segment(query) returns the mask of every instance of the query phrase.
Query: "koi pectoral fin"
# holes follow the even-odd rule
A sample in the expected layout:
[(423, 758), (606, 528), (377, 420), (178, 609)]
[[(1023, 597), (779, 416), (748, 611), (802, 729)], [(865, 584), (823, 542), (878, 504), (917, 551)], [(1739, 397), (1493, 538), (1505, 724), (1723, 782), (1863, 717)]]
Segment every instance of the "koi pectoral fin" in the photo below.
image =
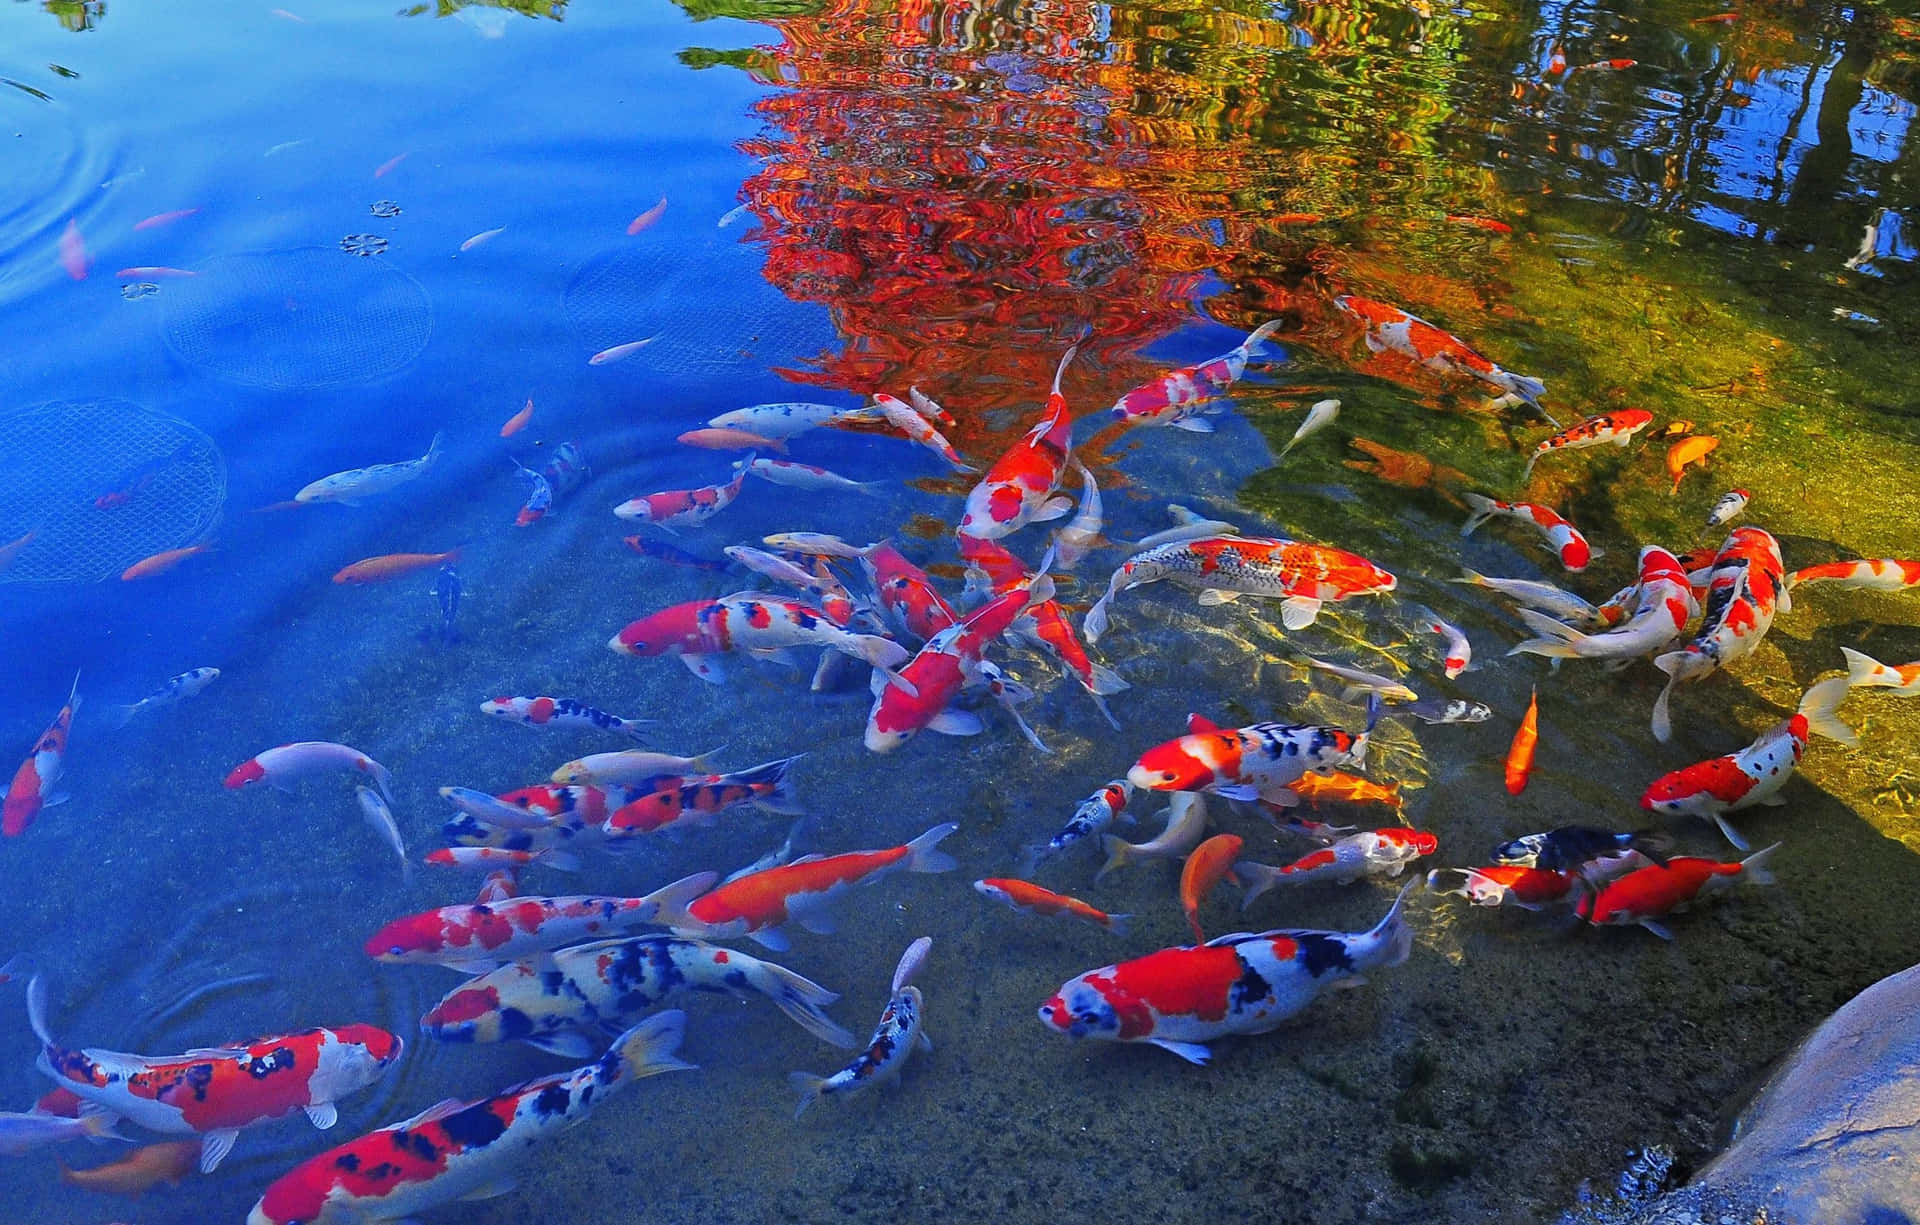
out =
[(1197, 1043), (1181, 1042), (1169, 1039), (1153, 1038), (1147, 1040), (1152, 1044), (1162, 1048), (1197, 1066), (1206, 1066), (1211, 1059), (1211, 1051), (1207, 1046)]
[(199, 1170), (204, 1174), (210, 1173), (217, 1168), (231, 1151), (239, 1133), (237, 1129), (225, 1129), (206, 1133), (203, 1138)]
[(338, 1119), (337, 1109), (333, 1104), (324, 1102), (309, 1105), (304, 1108), (306, 1114), (312, 1124), (318, 1129), (325, 1130), (334, 1126)]

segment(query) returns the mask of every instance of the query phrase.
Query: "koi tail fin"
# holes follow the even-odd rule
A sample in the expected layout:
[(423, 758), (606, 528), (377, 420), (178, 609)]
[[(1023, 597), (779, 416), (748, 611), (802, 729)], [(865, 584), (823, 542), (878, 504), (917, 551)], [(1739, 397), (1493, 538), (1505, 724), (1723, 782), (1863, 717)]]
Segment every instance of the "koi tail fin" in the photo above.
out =
[(1741, 876), (1743, 880), (1756, 885), (1770, 885), (1776, 882), (1770, 870), (1769, 862), (1774, 853), (1779, 849), (1782, 843), (1775, 843), (1756, 852), (1741, 861)]
[(1114, 573), (1104, 594), (1090, 607), (1083, 620), (1081, 629), (1084, 640), (1089, 646), (1095, 644), (1106, 631), (1109, 625), (1108, 607), (1121, 588), (1126, 576), (1126, 566)]
[(1389, 911), (1364, 937), (1363, 946), (1365, 950), (1359, 965), (1360, 970), (1397, 966), (1406, 961), (1413, 948), (1414, 933), (1404, 914), (1406, 899), (1419, 883), (1417, 874), (1401, 890)]
[(1040, 864), (1053, 854), (1051, 844), (1042, 842), (1028, 845), (1021, 849), (1017, 871), (1022, 878), (1030, 878)]
[(1281, 871), (1271, 866), (1253, 861), (1239, 861), (1234, 864), (1233, 871), (1235, 878), (1243, 883), (1245, 888), (1241, 908), (1244, 912), (1255, 900), (1281, 882), (1283, 878)]
[(648, 895), (647, 900), (655, 904), (655, 913), (650, 922), (676, 929), (699, 930), (704, 926), (688, 914), (687, 908), (692, 902), (712, 889), (719, 879), (719, 873), (709, 870), (690, 875), (661, 888)]
[(422, 459), (423, 465), (431, 464), (438, 460), (442, 454), (445, 440), (445, 431), (436, 431), (432, 438), (428, 449)]
[(1131, 688), (1130, 683), (1109, 667), (1096, 663), (1092, 663), (1088, 680), (1084, 687), (1091, 693), (1098, 696), (1109, 696)]
[(1656, 740), (1662, 743), (1670, 741), (1672, 733), (1669, 704), (1673, 688), (1680, 678), (1682, 662), (1686, 652), (1676, 651), (1657, 656), (1653, 661), (1656, 668), (1667, 674), (1668, 678), (1654, 704), (1651, 717), (1651, 730)]
[[(116, 1130), (121, 1117), (109, 1109), (90, 1102), (82, 1106), (78, 1117), (86, 1137), (93, 1143), (109, 1143), (114, 1142), (133, 1143), (132, 1139)], [(62, 1182), (70, 1182), (67, 1168), (62, 1164)]]
[(44, 1048), (55, 1045), (46, 1021), (46, 981), (36, 972), (27, 982), (26, 997), (29, 1022), (36, 1037)]
[(1506, 653), (1510, 656), (1522, 653), (1530, 653), (1550, 658), (1574, 658), (1580, 655), (1579, 645), (1586, 640), (1587, 635), (1536, 610), (1524, 608), (1513, 610), (1539, 636), (1516, 644)]
[(1841, 651), (1848, 667), (1848, 680), (1850, 687), (1899, 687), (1902, 682), (1897, 672), (1864, 653), (1849, 647), (1842, 647)]
[(1542, 410), (1539, 400), (1546, 390), (1544, 382), (1540, 379), (1503, 370), (1504, 379), (1501, 384), (1509, 393), (1518, 397), (1537, 410)]
[(1274, 319), (1261, 324), (1248, 334), (1241, 344), (1240, 348), (1250, 354), (1256, 348), (1268, 347), (1271, 339), (1284, 325), (1284, 319)]
[(853, 1049), (856, 1045), (854, 1037), (821, 1010), (839, 998), (837, 994), (785, 967), (761, 960), (749, 974), (749, 983), (768, 998), (792, 1021), (824, 1042), (843, 1049)]
[(685, 1032), (685, 1012), (671, 1009), (653, 1015), (620, 1035), (599, 1062), (605, 1086), (617, 1085), (628, 1079), (636, 1079), (673, 1071), (694, 1070), (696, 1066), (677, 1058), (674, 1053), (680, 1045)]
[(763, 810), (785, 815), (801, 815), (790, 774), (793, 765), (805, 754), (797, 754), (793, 756), (768, 762), (728, 776), (729, 781), (752, 786), (769, 785), (771, 789), (768, 794), (755, 798), (753, 804)]
[(1135, 847), (1121, 838), (1111, 835), (1102, 835), (1102, 847), (1107, 853), (1107, 859), (1103, 865), (1096, 873), (1093, 881), (1096, 885), (1110, 873), (1133, 861), (1135, 857)]
[[(1477, 874), (1470, 868), (1443, 868), (1430, 870), (1426, 875), (1426, 886), (1428, 891), (1437, 896), (1451, 896), (1471, 897), (1469, 889)], [(1441, 877), (1447, 873), (1459, 876), (1458, 886), (1451, 888), (1441, 888)]]
[(391, 807), (395, 802), (393, 792), (393, 781), (391, 773), (385, 766), (368, 758), (366, 762), (368, 772), (373, 778), (382, 796)]
[(904, 865), (908, 871), (923, 873), (940, 873), (954, 870), (958, 863), (949, 855), (937, 849), (937, 843), (958, 830), (958, 824), (950, 822), (934, 827), (906, 844), (907, 855)]
[(1064, 373), (1076, 355), (1082, 341), (1078, 340), (1066, 350), (1058, 364), (1051, 388), (1051, 395), (1057, 397), (1061, 395), (1061, 384)]
[(1498, 511), (1493, 499), (1471, 492), (1463, 492), (1462, 496), (1473, 512), (1462, 528), (1460, 534), (1462, 538), (1468, 537)]
[(1538, 459), (1544, 453), (1536, 452), (1530, 455), (1523, 469), (1522, 483), (1524, 484), (1530, 477), (1532, 471)]
[(824, 1096), (827, 1078), (797, 1071), (789, 1074), (788, 1079), (789, 1084), (799, 1095), (799, 1101), (794, 1116), (796, 1120), (803, 1116), (810, 1107)]
[(889, 683), (901, 689), (910, 696), (918, 696), (918, 688), (895, 670), (911, 658), (911, 653), (901, 644), (878, 635), (847, 635), (843, 640), (846, 644), (846, 652), (867, 663), (881, 673)]
[(1806, 719), (1810, 732), (1819, 734), (1849, 747), (1858, 747), (1859, 739), (1854, 730), (1838, 718), (1836, 710), (1851, 690), (1851, 677), (1834, 677), (1817, 683), (1808, 689), (1799, 704), (1797, 713)]
[(138, 703), (126, 705), (113, 705), (108, 707), (111, 728), (115, 730), (121, 729), (127, 726), (139, 709)]

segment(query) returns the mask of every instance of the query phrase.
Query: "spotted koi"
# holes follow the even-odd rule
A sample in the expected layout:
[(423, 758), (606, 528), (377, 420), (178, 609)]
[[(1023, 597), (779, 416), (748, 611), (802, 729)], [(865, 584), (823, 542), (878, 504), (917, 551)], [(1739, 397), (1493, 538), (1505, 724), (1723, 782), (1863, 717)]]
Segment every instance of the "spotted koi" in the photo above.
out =
[(1092, 836), (1102, 833), (1118, 819), (1128, 820), (1126, 809), (1133, 791), (1132, 784), (1124, 779), (1115, 779), (1105, 784), (1098, 790), (1077, 804), (1072, 815), (1061, 829), (1049, 841), (1031, 846), (1024, 852), (1021, 871), (1023, 875), (1030, 875), (1041, 862)]
[(796, 601), (768, 598), (764, 593), (744, 592), (716, 599), (682, 603), (628, 624), (607, 644), (616, 653), (635, 657), (678, 656), (691, 672), (710, 683), (724, 683), (726, 678), (718, 657), (736, 651), (775, 653), (797, 647), (833, 649), (871, 664), (878, 673), (905, 687), (893, 670), (909, 658), (905, 647), (879, 636), (852, 633), (838, 625), (822, 610)]
[(1539, 636), (1513, 646), (1508, 654), (1531, 653), (1552, 658), (1592, 658), (1631, 659), (1661, 651), (1680, 636), (1698, 608), (1688, 574), (1680, 560), (1663, 548), (1648, 545), (1640, 552), (1638, 582), (1615, 600), (1630, 594), (1634, 602), (1632, 615), (1621, 624), (1602, 633), (1588, 634), (1531, 609), (1519, 609), (1518, 614)]
[(914, 1050), (932, 1050), (932, 1042), (923, 1029), (924, 1000), (920, 991), (909, 983), (923, 965), (931, 946), (931, 937), (920, 937), (909, 946), (898, 964), (892, 980), (891, 996), (866, 1046), (846, 1067), (826, 1078), (798, 1071), (789, 1075), (789, 1082), (801, 1096), (794, 1116), (798, 1118), (815, 1102), (829, 1097), (842, 1098), (897, 1078)]
[(529, 726), (573, 727), (592, 728), (628, 736), (637, 740), (645, 740), (646, 734), (640, 729), (656, 724), (655, 720), (622, 718), (575, 699), (544, 696), (528, 697), (504, 695), (482, 702), (480, 712), (494, 717), (513, 720)]
[[(1174, 370), (1121, 396), (1108, 412), (1112, 419), (1128, 426), (1168, 426), (1192, 432), (1211, 433), (1215, 427), (1206, 417), (1220, 413), (1219, 398), (1241, 377), (1255, 350), (1271, 347), (1269, 341), (1285, 322), (1277, 319), (1260, 324), (1235, 349), (1199, 365)], [(1276, 358), (1285, 359), (1282, 351)]]
[(617, 517), (671, 530), (701, 526), (732, 504), (743, 488), (750, 458), (734, 466), (734, 475), (730, 481), (686, 490), (671, 490), (642, 495), (619, 504), (613, 512)]
[(77, 690), (79, 675), (77, 671), (68, 700), (36, 743), (32, 752), (17, 769), (0, 809), (0, 832), (9, 837), (21, 835), (44, 808), (66, 802), (68, 795), (54, 790), (63, 773), (72, 720), (80, 701)]
[[(1570, 900), (1581, 881), (1577, 873), (1509, 864), (1464, 868), (1434, 869), (1427, 877), (1429, 890), (1439, 895), (1453, 894), (1464, 897), (1474, 906), (1495, 907), (1511, 902), (1518, 907), (1532, 911)], [(1440, 888), (1440, 881), (1445, 873), (1457, 873), (1461, 879), (1456, 888)]]
[(1555, 551), (1563, 567), (1573, 573), (1582, 572), (1590, 563), (1594, 554), (1587, 540), (1571, 522), (1550, 508), (1527, 502), (1507, 502), (1466, 491), (1463, 496), (1473, 511), (1461, 532), (1462, 538), (1471, 535), (1481, 524), (1494, 517), (1509, 518), (1532, 525)]
[(1364, 325), (1366, 346), (1374, 353), (1392, 350), (1439, 374), (1473, 377), (1539, 409), (1539, 397), (1546, 391), (1542, 380), (1508, 372), (1470, 347), (1463, 340), (1419, 318), (1388, 304), (1352, 295), (1336, 296), (1334, 306)]
[(1896, 592), (1920, 585), (1920, 561), (1892, 559), (1871, 559), (1858, 561), (1825, 563), (1796, 570), (1787, 576), (1786, 585), (1789, 590), (1802, 584), (1815, 583), (1830, 583), (1841, 589)]
[(1031, 523), (1049, 521), (1066, 515), (1075, 507), (1072, 497), (1055, 496), (1071, 454), (1073, 421), (1061, 388), (1061, 379), (1078, 346), (1070, 347), (1058, 365), (1042, 418), (999, 459), (969, 494), (959, 525), (960, 533), (991, 541), (1008, 535)]
[(1529, 457), (1523, 473), (1522, 482), (1529, 478), (1534, 466), (1540, 458), (1553, 453), (1591, 448), (1610, 444), (1624, 448), (1630, 444), (1634, 436), (1651, 424), (1652, 414), (1642, 409), (1630, 408), (1589, 417), (1538, 443)]
[(1367, 728), (1358, 735), (1335, 727), (1264, 722), (1226, 730), (1196, 713), (1188, 716), (1189, 733), (1144, 752), (1128, 773), (1128, 781), (1138, 789), (1163, 791), (1207, 791), (1234, 800), (1262, 800), (1288, 808), (1299, 802), (1290, 786), (1308, 771), (1325, 772), (1346, 766), (1363, 767), (1367, 742), (1381, 707), (1377, 696), (1370, 704)]
[(978, 716), (951, 705), (965, 687), (982, 683), (981, 666), (984, 653), (1032, 603), (1044, 603), (1053, 598), (1053, 581), (1043, 573), (1026, 585), (1009, 590), (968, 615), (964, 620), (935, 634), (901, 670), (902, 685), (883, 684), (877, 674), (872, 686), (875, 698), (862, 740), (872, 753), (892, 752), (923, 729), (947, 735), (974, 735), (983, 729)]
[(1280, 867), (1249, 861), (1237, 862), (1233, 870), (1246, 891), (1241, 908), (1250, 907), (1254, 900), (1277, 885), (1329, 882), (1343, 885), (1369, 877), (1397, 877), (1416, 860), (1437, 851), (1437, 838), (1431, 832), (1395, 827), (1351, 834)]
[(1083, 630), (1087, 643), (1095, 643), (1107, 630), (1109, 605), (1121, 591), (1163, 580), (1198, 593), (1199, 604), (1210, 607), (1231, 602), (1245, 595), (1281, 600), (1283, 627), (1294, 631), (1312, 624), (1326, 602), (1390, 592), (1397, 586), (1396, 577), (1361, 556), (1332, 547), (1275, 538), (1215, 536), (1164, 544), (1134, 555), (1112, 574), (1107, 590), (1086, 614)]
[(660, 776), (637, 788), (638, 794), (608, 816), (603, 827), (610, 839), (621, 839), (673, 829), (709, 826), (724, 813), (747, 804), (773, 813), (798, 814), (789, 773), (800, 754), (732, 773)]

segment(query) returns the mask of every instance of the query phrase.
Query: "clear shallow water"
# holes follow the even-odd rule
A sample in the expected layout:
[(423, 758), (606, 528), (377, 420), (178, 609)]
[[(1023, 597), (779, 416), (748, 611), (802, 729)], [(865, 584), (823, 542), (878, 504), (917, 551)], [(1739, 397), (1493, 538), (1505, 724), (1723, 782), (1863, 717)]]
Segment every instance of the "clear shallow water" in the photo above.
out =
[[(1071, 974), (1183, 939), (1171, 867), (1147, 865), (1093, 886), (1086, 856), (1048, 866), (1039, 880), (1140, 919), (1127, 941), (992, 910), (964, 884), (997, 873), (1194, 708), (1225, 717), (1356, 718), (1306, 686), (1292, 651), (1412, 665), (1427, 690), (1488, 701), (1495, 722), (1382, 734), (1373, 774), (1407, 781), (1410, 821), (1440, 834), (1442, 863), (1476, 862), (1496, 839), (1576, 818), (1629, 827), (1652, 775), (1747, 743), (1853, 644), (1895, 663), (1920, 656), (1914, 598), (1809, 590), (1751, 661), (1679, 695), (1675, 744), (1656, 748), (1644, 728), (1656, 677), (1500, 659), (1518, 627), (1479, 594), (1441, 583), (1458, 569), (1557, 578), (1517, 532), (1458, 537), (1459, 512), (1412, 454), (1507, 493), (1540, 429), (1364, 347), (1329, 304), (1339, 291), (1393, 300), (1548, 384), (1561, 417), (1635, 403), (1723, 438), (1708, 470), (1670, 494), (1657, 443), (1544, 460), (1531, 491), (1567, 511), (1609, 555), (1570, 586), (1599, 597), (1624, 583), (1638, 542), (1707, 543), (1705, 507), (1737, 483), (1796, 564), (1914, 553), (1913, 242), (1881, 210), (1912, 211), (1913, 26), (1892, 10), (1746, 10), (1729, 26), (1696, 7), (1411, 10), (1387, 6), (634, 9), (594, 4), (411, 14), (357, 7), (132, 9), (13, 3), (1, 15), (0, 111), (0, 413), (54, 400), (126, 399), (204, 430), (226, 457), (218, 548), (149, 583), (0, 585), (7, 702), (0, 740), (24, 752), (83, 670), (66, 804), (12, 842), (8, 937), (48, 966), (60, 1035), (109, 1048), (169, 1051), (305, 1024), (369, 1020), (409, 1036), (403, 1068), (343, 1108), (337, 1138), (565, 1064), (522, 1048), (437, 1048), (413, 1029), (451, 974), (369, 964), (359, 946), (388, 917), (465, 897), (469, 878), (400, 873), (341, 785), (236, 797), (218, 786), (228, 768), (270, 744), (315, 737), (355, 743), (395, 769), (409, 847), (434, 846), (446, 782), (505, 790), (606, 741), (485, 721), (476, 704), (497, 692), (566, 694), (668, 722), (662, 742), (740, 766), (801, 750), (808, 850), (890, 845), (953, 818), (958, 874), (895, 878), (845, 899), (839, 936), (801, 936), (781, 961), (845, 994), (838, 1019), (864, 1033), (900, 948), (929, 932), (928, 1027), (938, 1047), (893, 1094), (793, 1124), (784, 1073), (837, 1060), (764, 1006), (694, 1001), (686, 1053), (703, 1071), (640, 1085), (527, 1167), (515, 1197), (447, 1211), (459, 1220), (1188, 1217), (1259, 1209), (1272, 1220), (1539, 1220), (1642, 1141), (1704, 1152), (1718, 1112), (1809, 1024), (1920, 948), (1911, 714), (1895, 699), (1853, 698), (1861, 751), (1815, 742), (1787, 807), (1747, 818), (1754, 844), (1785, 838), (1776, 889), (1747, 891), (1680, 921), (1676, 944), (1416, 901), (1416, 957), (1265, 1038), (1223, 1042), (1207, 1071), (1154, 1051), (1068, 1045), (1033, 1022), (1033, 1008)], [(1041, 759), (1000, 724), (977, 741), (923, 737), (887, 759), (860, 749), (863, 694), (816, 698), (777, 668), (711, 689), (671, 662), (617, 659), (604, 640), (644, 611), (740, 585), (624, 552), (610, 505), (636, 493), (721, 479), (727, 458), (671, 444), (714, 413), (768, 399), (844, 402), (918, 382), (962, 417), (953, 441), (984, 465), (1031, 421), (1063, 345), (1094, 328), (1065, 390), (1083, 414), (1168, 365), (1210, 357), (1274, 316), (1290, 361), (1256, 369), (1217, 436), (1077, 430), (1118, 541), (1159, 529), (1164, 501), (1365, 553), (1403, 576), (1403, 594), (1283, 638), (1268, 608), (1201, 609), (1158, 588), (1124, 595), (1098, 655), (1131, 680), (1112, 733), (1077, 688), (1006, 652), (1041, 695), (1026, 713), (1057, 753)], [(752, 487), (710, 527), (669, 542), (704, 554), (781, 529), (895, 538), (948, 581), (962, 480), (905, 442), (839, 434), (799, 440), (797, 457), (897, 487), (883, 500)], [(219, 1174), (131, 1208), (58, 1185), (50, 1153), (9, 1160), (0, 1177), (27, 1220), (236, 1221), (275, 1174), (322, 1145), (303, 1121), (252, 1130)], [(576, 880), (538, 873), (530, 889), (642, 891), (695, 868), (744, 865), (784, 836), (782, 817), (743, 814)], [(325, 580), (362, 556), (464, 546), (461, 644), (428, 643), (431, 574), (358, 589)], [(448, 452), (430, 476), (370, 505), (258, 513), (328, 471), (418, 456), (442, 429)], [(534, 528), (509, 526), (525, 490), (510, 466), (571, 440), (610, 459)], [(1263, 902), (1258, 924), (1363, 928), (1386, 906), (1384, 886)], [(1449, 686), (1409, 623), (1417, 599), (1464, 625), (1484, 663)], [(115, 731), (105, 711), (198, 664), (225, 672), (205, 696)], [(1533, 785), (1509, 800), (1498, 765), (1533, 682), (1542, 684), (1542, 748)], [(22, 1109), (43, 1089), (23, 1017), (0, 1038), (0, 1102)], [(0, 437), (6, 472), (71, 473), (79, 455)], [(1302, 406), (1332, 393), (1343, 417), (1275, 468)], [(0, 544), (40, 523), (29, 485), (0, 504)], [(56, 253), (71, 218), (93, 263), (75, 282)], [(589, 368), (589, 353), (661, 332), (627, 362)], [(1571, 64), (1632, 57), (1634, 68), (1547, 73), (1556, 42)], [(1225, 815), (1266, 859), (1302, 850)], [(204, 984), (257, 973), (270, 979), (168, 1008)], [(498, 426), (531, 396), (534, 424), (506, 445)], [(203, 271), (199, 280), (111, 275), (151, 265)], [(1236, 923), (1226, 890), (1206, 910), (1210, 933)], [(1706, 827), (1681, 828), (1689, 852), (1723, 852)], [(1118, 549), (1084, 562), (1080, 585), (1102, 583)], [(419, 293), (368, 294), (376, 266)], [(340, 240), (370, 233), (386, 250), (357, 259)], [(623, 231), (665, 195), (657, 225)]]

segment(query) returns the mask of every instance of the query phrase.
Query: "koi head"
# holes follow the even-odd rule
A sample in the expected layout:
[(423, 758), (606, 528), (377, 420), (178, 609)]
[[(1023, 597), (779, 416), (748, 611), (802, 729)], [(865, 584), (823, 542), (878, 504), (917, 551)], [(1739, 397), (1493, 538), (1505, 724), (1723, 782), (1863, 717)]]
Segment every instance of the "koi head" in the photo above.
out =
[(696, 649), (705, 639), (700, 613), (712, 602), (696, 601), (676, 605), (630, 623), (608, 642), (608, 647), (616, 653), (636, 657), (652, 657), (678, 650)]
[(309, 1082), (309, 1094), (315, 1103), (331, 1101), (348, 1095), (378, 1080), (389, 1066), (400, 1057), (404, 1044), (398, 1036), (371, 1025), (353, 1024), (329, 1031), (334, 1041), (321, 1044), (315, 1070)]
[(224, 784), (227, 789), (236, 789), (265, 780), (266, 775), (264, 767), (255, 759), (251, 759), (233, 769), (226, 778)]
[(1219, 755), (1218, 748), (1231, 751), (1232, 762), (1223, 762), (1227, 775), (1232, 773), (1231, 765), (1238, 762), (1238, 752), (1232, 736), (1215, 733), (1206, 735), (1188, 735), (1148, 750), (1128, 772), (1127, 781), (1137, 789), (1167, 791), (1198, 791), (1218, 780), (1223, 772), (1212, 763)]
[(417, 954), (437, 952), (443, 945), (444, 922), (437, 913), (427, 912), (407, 916), (389, 923), (365, 942), (364, 951), (377, 960), (388, 962), (403, 961)]
[(1038, 1011), (1040, 1021), (1055, 1031), (1075, 1039), (1118, 1034), (1119, 1020), (1112, 1005), (1099, 991), (1083, 980), (1077, 979), (1063, 986), (1060, 992), (1041, 1005)]
[(1382, 840), (1396, 847), (1403, 848), (1418, 856), (1426, 856), (1437, 852), (1437, 836), (1427, 831), (1390, 827), (1375, 832)]

